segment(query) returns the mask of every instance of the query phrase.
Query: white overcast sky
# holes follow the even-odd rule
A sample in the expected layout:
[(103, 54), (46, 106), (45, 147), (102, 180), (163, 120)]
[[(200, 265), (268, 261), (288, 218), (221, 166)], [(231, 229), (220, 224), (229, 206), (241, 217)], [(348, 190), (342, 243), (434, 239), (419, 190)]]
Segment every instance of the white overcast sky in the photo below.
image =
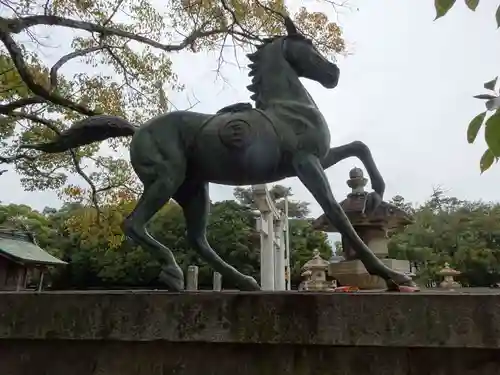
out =
[[(307, 86), (328, 122), (332, 133), (332, 146), (358, 140), (363, 141), (370, 147), (387, 185), (386, 199), (398, 194), (413, 202), (423, 202), (432, 191), (432, 187), (439, 185), (449, 190), (450, 194), (466, 199), (498, 200), (500, 196), (500, 164), (480, 176), (479, 159), (485, 148), (482, 132), (476, 145), (467, 145), (465, 134), (468, 122), (483, 109), (483, 103), (471, 97), (483, 91), (482, 84), (500, 74), (500, 56), (499, 39), (494, 18), (496, 2), (483, 0), (475, 13), (469, 12), (460, 0), (449, 15), (435, 22), (433, 1), (429, 0), (350, 0), (351, 7), (360, 9), (344, 10), (339, 18), (351, 55), (339, 60), (341, 75), (339, 86), (333, 90), (328, 90), (313, 82), (306, 82)], [(228, 66), (224, 69), (224, 76), (230, 83), (216, 81), (215, 69), (216, 63), (215, 55), (195, 55), (183, 53), (175, 56), (175, 67), (181, 82), (186, 85), (186, 91), (171, 98), (180, 109), (188, 107), (186, 94), (195, 94), (200, 101), (195, 111), (211, 112), (236, 101), (249, 101), (249, 95), (245, 87), (248, 83), (247, 71)], [(5, 203), (24, 203), (39, 209), (49, 206), (58, 207), (60, 203), (54, 192), (23, 192), (15, 173), (9, 172), (1, 177), (1, 201)], [(348, 191), (346, 184), (349, 168), (362, 165), (355, 159), (349, 159), (326, 171), (337, 199), (343, 199)], [(297, 179), (293, 178), (281, 183), (292, 187), (296, 199), (309, 201), (314, 215), (322, 214), (320, 208)], [(232, 199), (232, 187), (211, 185), (212, 200)]]

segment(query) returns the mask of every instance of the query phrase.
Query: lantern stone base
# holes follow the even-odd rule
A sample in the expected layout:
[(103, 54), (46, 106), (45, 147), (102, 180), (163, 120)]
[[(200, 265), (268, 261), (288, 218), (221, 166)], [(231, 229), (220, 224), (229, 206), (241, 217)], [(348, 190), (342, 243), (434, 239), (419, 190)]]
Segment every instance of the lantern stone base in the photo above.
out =
[[(328, 272), (330, 276), (338, 280), (339, 284), (345, 286), (355, 286), (361, 289), (369, 290), (372, 289), (386, 289), (386, 284), (384, 280), (378, 276), (370, 275), (360, 260), (350, 260), (348, 261), (343, 261), (336, 263), (330, 263)], [(399, 272), (410, 272), (410, 266), (408, 260), (385, 259), (381, 259), (385, 265)]]
[(299, 287), (299, 291), (333, 291), (336, 287), (336, 281), (318, 280), (305, 280), (307, 281), (302, 282), (300, 286)]

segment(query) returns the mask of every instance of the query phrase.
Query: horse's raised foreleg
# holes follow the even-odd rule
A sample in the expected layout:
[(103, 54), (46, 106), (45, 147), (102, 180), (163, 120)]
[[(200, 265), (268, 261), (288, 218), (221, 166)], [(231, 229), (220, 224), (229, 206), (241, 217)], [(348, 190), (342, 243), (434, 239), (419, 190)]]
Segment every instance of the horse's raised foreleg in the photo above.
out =
[(165, 175), (144, 186), (144, 191), (131, 214), (124, 221), (122, 227), (125, 234), (144, 249), (154, 255), (162, 264), (162, 270), (160, 274), (160, 280), (166, 283), (171, 290), (180, 291), (184, 289), (184, 276), (182, 271), (176, 262), (175, 258), (170, 249), (152, 237), (147, 231), (146, 226), (148, 222), (170, 199), (177, 187), (167, 175)]
[(188, 239), (195, 250), (213, 269), (222, 274), (223, 278), (233, 281), (242, 290), (260, 290), (260, 287), (254, 278), (243, 274), (227, 263), (212, 249), (206, 238), (206, 230), (210, 204), (208, 192), (208, 183), (198, 182), (185, 182), (174, 196), (174, 198), (183, 208), (186, 224)]
[(386, 280), (389, 289), (397, 289), (397, 285), (407, 285), (414, 286), (412, 279), (403, 273), (398, 272), (386, 266), (366, 245), (357, 234), (343, 210), (334, 197), (329, 183), (323, 169), (323, 165), (318, 158), (310, 154), (301, 153), (295, 156), (293, 160), (293, 165), (296, 175), (311, 193), (319, 204), (327, 217), (350, 243), (357, 256), (362, 262), (369, 273), (376, 275)]
[(385, 183), (376, 165), (369, 148), (361, 141), (355, 141), (341, 146), (330, 148), (325, 158), (320, 162), (324, 170), (347, 158), (352, 157), (357, 157), (363, 164), (368, 172), (373, 190), (382, 198), (385, 191)]

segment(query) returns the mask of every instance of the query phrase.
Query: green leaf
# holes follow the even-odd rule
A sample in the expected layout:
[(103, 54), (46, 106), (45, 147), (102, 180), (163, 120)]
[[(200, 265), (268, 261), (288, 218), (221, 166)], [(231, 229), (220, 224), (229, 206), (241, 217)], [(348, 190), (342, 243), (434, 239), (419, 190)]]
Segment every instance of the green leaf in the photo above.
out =
[(446, 14), (453, 6), (455, 4), (456, 0), (435, 0), (436, 17), (435, 20), (439, 19), (440, 18)]
[(497, 9), (495, 16), (497, 24), (497, 28), (500, 28), (500, 5)]
[(492, 111), (496, 110), (500, 108), (500, 100), (497, 100), (500, 98), (496, 98), (494, 99), (488, 100), (485, 104), (486, 107), (488, 111)]
[(485, 139), (487, 144), (493, 155), (497, 157), (500, 156), (500, 111), (497, 110), (486, 122), (485, 129)]
[(485, 83), (484, 84), (484, 88), (489, 90), (494, 91), (495, 89), (496, 84), (498, 79), (498, 76), (492, 80)]
[(481, 94), (473, 96), (474, 98), (479, 99), (495, 99), (497, 96), (489, 94)]
[(482, 156), (480, 160), (480, 166), (481, 174), (485, 172), (486, 170), (490, 168), (493, 163), (495, 158), (493, 153), (492, 153), (490, 149), (487, 149)]
[(486, 116), (486, 112), (483, 112), (474, 117), (472, 121), (469, 124), (467, 131), (467, 140), (470, 145), (474, 142)]
[(467, 5), (470, 10), (475, 11), (477, 7), (479, 4), (479, 0), (465, 0), (466, 5)]

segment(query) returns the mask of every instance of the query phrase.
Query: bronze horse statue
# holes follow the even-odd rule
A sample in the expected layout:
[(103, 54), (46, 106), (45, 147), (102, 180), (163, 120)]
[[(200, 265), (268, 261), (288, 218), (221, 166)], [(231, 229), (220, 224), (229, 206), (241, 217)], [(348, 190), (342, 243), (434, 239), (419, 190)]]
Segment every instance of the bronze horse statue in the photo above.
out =
[(304, 77), (318, 82), (327, 88), (337, 87), (340, 69), (319, 52), (310, 40), (299, 33), (289, 17), (284, 16), (287, 35), (266, 39), (255, 52), (248, 55), (252, 83), (248, 87), (255, 102), (255, 109), (248, 103), (239, 103), (223, 108), (215, 114), (206, 114), (187, 111), (174, 111), (153, 118), (139, 127), (120, 117), (103, 115), (89, 117), (74, 124), (52, 142), (21, 147), (52, 153), (64, 152), (69, 149), (114, 137), (131, 136), (130, 153), (131, 164), (145, 188), (133, 212), (125, 219), (122, 227), (125, 234), (140, 246), (154, 254), (162, 263), (160, 278), (172, 290), (179, 291), (184, 289), (184, 276), (171, 250), (153, 238), (147, 231), (147, 222), (172, 198), (182, 207), (185, 218), (188, 239), (198, 254), (226, 279), (230, 279), (242, 290), (259, 290), (260, 286), (254, 278), (243, 274), (220, 258), (207, 241), (206, 230), (210, 202), (208, 188), (209, 182), (231, 185), (244, 185), (268, 183), (294, 176), (298, 177), (315, 198), (328, 218), (348, 241), (369, 272), (386, 280), (389, 289), (398, 290), (399, 285), (414, 286), (411, 278), (384, 265), (358, 236), (342, 209), (334, 198), (324, 170), (346, 158), (354, 156), (361, 160), (370, 176), (374, 192), (368, 195), (368, 209), (374, 209), (382, 200), (385, 184), (366, 145), (358, 141), (330, 149), (330, 133), (327, 123), (312, 98), (298, 78)]

